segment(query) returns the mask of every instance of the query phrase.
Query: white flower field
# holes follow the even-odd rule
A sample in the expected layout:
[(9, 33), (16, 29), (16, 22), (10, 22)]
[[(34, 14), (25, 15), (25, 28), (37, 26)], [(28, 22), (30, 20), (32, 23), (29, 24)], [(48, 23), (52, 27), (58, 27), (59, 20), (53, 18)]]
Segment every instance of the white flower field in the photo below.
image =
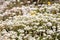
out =
[(31, 4), (28, 3), (31, 3), (29, 1), (27, 2), (28, 4), (26, 5), (23, 4), (23, 2), (20, 2), (16, 3), (16, 0), (6, 0), (8, 1), (3, 0), (1, 1), (0, 2), (0, 40), (60, 40), (60, 4), (59, 3), (55, 3), (50, 5), (45, 4), (39, 5), (41, 4), (35, 5), (35, 2)]

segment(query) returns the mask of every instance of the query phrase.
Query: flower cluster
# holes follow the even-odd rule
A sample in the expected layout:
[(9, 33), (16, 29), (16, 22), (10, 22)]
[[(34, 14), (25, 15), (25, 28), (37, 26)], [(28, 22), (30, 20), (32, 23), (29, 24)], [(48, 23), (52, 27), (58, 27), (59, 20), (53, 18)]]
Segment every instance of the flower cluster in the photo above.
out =
[[(56, 3), (55, 3), (51, 5), (42, 4), (41, 6), (40, 4), (38, 5), (30, 4), (26, 6), (27, 5), (23, 5), (19, 6), (16, 4), (16, 0), (12, 0), (14, 1), (11, 0), (9, 1), (3, 1), (3, 4), (0, 5), (1, 6), (0, 11), (0, 40), (60, 40), (60, 4)], [(28, 3), (30, 3), (29, 0)]]

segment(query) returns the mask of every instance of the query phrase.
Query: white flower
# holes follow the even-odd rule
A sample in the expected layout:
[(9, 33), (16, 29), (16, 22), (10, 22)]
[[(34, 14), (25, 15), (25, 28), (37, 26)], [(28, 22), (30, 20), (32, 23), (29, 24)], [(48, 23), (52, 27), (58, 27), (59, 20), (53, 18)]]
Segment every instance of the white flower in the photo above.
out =
[(57, 26), (53, 26), (51, 27), (55, 29), (56, 27)]
[(4, 5), (9, 5), (10, 1), (6, 1), (5, 0)]
[(9, 35), (10, 34), (12, 35), (9, 37), (13, 38), (16, 38), (17, 37), (17, 33), (13, 31), (9, 31)]
[(13, 26), (13, 23), (10, 19), (7, 23), (7, 25), (11, 26), (12, 24)]
[(2, 34), (6, 34), (7, 32), (4, 28), (1, 33)]
[(53, 34), (55, 33), (51, 30), (47, 30), (47, 34)]
[(34, 26), (34, 28), (37, 28), (37, 26)]
[(55, 40), (60, 40), (56, 38)]
[(15, 40), (17, 39), (13, 39), (11, 40)]
[(32, 29), (32, 27), (27, 26), (23, 29), (28, 30)]
[(47, 35), (47, 38), (51, 39), (52, 38), (51, 35)]
[(21, 36), (18, 36), (18, 40), (23, 40)]
[(60, 33), (60, 30), (59, 29), (56, 31)]
[(24, 38), (27, 38), (31, 36), (30, 34), (26, 34), (28, 35), (24, 36)]
[(28, 40), (36, 40), (35, 37), (29, 37)]
[(17, 0), (8, 0), (14, 2)]
[(52, 26), (52, 24), (53, 23), (49, 22), (48, 21), (47, 26)]
[(30, 3), (30, 1), (27, 1), (27, 3)]
[(12, 15), (16, 15), (16, 13), (12, 13)]
[(19, 36), (24, 36), (24, 34), (20, 34)]
[(16, 0), (19, 2), (20, 2), (20, 0)]
[(43, 38), (43, 40), (47, 39), (45, 38)]
[(16, 38), (16, 36), (14, 35), (12, 35), (11, 38)]
[(60, 18), (57, 18), (57, 20), (60, 20)]
[(23, 33), (24, 31), (25, 30), (19, 29), (18, 32)]
[(36, 4), (36, 2), (32, 3), (35, 4)]

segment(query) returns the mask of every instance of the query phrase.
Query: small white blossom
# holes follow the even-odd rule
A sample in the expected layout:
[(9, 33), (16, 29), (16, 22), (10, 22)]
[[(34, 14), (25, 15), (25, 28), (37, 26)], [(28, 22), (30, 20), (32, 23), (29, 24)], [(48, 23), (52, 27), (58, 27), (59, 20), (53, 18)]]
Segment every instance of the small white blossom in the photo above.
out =
[(47, 26), (52, 26), (52, 24), (53, 23), (49, 22), (48, 21)]

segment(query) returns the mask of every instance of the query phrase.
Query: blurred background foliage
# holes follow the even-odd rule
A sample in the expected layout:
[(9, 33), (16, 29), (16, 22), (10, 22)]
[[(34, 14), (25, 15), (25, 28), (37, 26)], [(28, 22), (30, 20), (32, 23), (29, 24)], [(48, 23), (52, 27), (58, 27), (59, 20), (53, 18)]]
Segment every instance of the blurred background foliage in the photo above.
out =
[[(37, 4), (47, 4), (48, 2), (55, 3), (53, 2), (57, 3), (60, 2), (59, 0), (20, 0), (20, 2), (28, 3), (26, 2), (28, 1), (32, 2), (30, 3), (37, 2)], [(15, 0), (17, 1), (19, 0)]]

